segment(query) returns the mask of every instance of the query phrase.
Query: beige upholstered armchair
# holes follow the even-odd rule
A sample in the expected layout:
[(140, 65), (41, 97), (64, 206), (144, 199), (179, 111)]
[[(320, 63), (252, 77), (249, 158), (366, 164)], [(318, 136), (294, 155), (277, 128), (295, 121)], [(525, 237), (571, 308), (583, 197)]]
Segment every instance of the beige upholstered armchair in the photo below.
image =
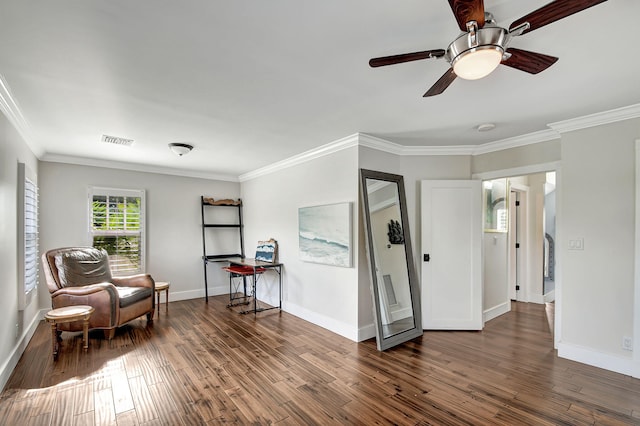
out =
[[(47, 251), (42, 257), (45, 276), (52, 300), (53, 308), (75, 305), (91, 305), (95, 310), (89, 321), (89, 329), (103, 329), (107, 339), (112, 339), (116, 328), (134, 319), (146, 314), (148, 322), (152, 321), (155, 307), (154, 300), (154, 281), (150, 275), (142, 274), (125, 277), (112, 277), (107, 252), (93, 247), (67, 247)], [(60, 331), (82, 331), (82, 322), (74, 322), (59, 325)]]

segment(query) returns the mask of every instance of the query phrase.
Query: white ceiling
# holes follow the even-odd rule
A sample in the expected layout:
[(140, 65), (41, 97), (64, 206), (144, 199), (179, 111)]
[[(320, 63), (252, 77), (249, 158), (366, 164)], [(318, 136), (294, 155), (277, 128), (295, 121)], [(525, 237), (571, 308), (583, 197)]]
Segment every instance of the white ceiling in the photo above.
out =
[[(16, 106), (9, 106), (21, 131), (36, 154), (43, 159), (78, 157), (222, 175), (238, 176), (359, 132), (407, 146), (434, 146), (477, 145), (549, 129), (546, 124), (640, 103), (640, 58), (637, 45), (638, 0), (611, 0), (515, 39), (510, 46), (560, 57), (554, 66), (535, 76), (503, 66), (485, 79), (474, 81), (457, 80), (441, 95), (424, 99), (422, 95), (449, 67), (445, 60), (426, 60), (373, 69), (368, 66), (369, 58), (446, 47), (460, 32), (446, 0), (252, 0), (55, 0), (4, 1), (0, 15), (0, 75)], [(505, 27), (519, 17), (546, 4), (549, 0), (485, 0), (485, 9), (493, 13), (499, 25)], [(189, 142), (197, 147), (187, 156), (177, 157), (166, 148), (169, 142)], [(102, 134), (134, 139), (132, 148), (99, 142)], [(488, 121), (498, 125), (492, 132), (479, 133), (473, 128)]]

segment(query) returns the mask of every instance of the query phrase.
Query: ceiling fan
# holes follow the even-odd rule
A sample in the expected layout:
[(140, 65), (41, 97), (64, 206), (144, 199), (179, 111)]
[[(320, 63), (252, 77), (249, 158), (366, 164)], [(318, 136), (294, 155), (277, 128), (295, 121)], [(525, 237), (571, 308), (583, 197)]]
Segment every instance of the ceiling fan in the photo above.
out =
[(508, 29), (497, 26), (492, 15), (484, 10), (483, 0), (448, 0), (459, 27), (463, 32), (445, 49), (437, 49), (389, 56), (374, 58), (369, 61), (371, 68), (431, 58), (445, 58), (452, 66), (423, 96), (427, 97), (440, 94), (458, 77), (471, 80), (482, 78), (488, 75), (501, 64), (533, 74), (537, 74), (554, 64), (559, 58), (544, 54), (508, 47), (513, 38), (542, 27), (608, 0), (556, 0), (528, 14), (513, 22)]

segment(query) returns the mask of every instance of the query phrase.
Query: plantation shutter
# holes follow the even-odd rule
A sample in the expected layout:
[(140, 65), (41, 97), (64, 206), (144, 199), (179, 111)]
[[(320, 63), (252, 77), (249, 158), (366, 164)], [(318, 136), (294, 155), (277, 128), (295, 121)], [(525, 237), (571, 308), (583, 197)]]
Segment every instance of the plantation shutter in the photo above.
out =
[(90, 230), (93, 247), (105, 249), (109, 255), (111, 271), (115, 275), (127, 275), (144, 272), (144, 191), (139, 191), (93, 188), (90, 201)]
[(37, 175), (22, 162), (18, 162), (18, 186), (17, 215), (17, 274), (18, 296), (18, 309), (22, 311), (36, 299), (37, 292), (39, 260), (38, 255), (38, 198)]
[(37, 215), (38, 211), (37, 202), (37, 186), (29, 179), (25, 178), (24, 207), (24, 292), (29, 293), (37, 286), (38, 270), (38, 224)]

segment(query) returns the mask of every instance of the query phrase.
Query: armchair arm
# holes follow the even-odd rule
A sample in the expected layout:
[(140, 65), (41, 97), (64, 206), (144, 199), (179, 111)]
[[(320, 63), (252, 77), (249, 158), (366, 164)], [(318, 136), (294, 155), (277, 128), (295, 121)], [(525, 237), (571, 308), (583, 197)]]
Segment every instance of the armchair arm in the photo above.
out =
[(79, 297), (85, 297), (102, 291), (106, 291), (110, 293), (114, 291), (117, 298), (117, 293), (113, 284), (104, 282), (104, 283), (94, 284), (90, 285), (74, 287), (65, 287), (57, 290), (51, 294), (52, 300), (58, 298), (65, 299)]
[(73, 287), (66, 287), (58, 290), (51, 294), (52, 304), (52, 308), (57, 308), (76, 305), (88, 305), (94, 307), (95, 311), (90, 318), (90, 328), (109, 328), (114, 327), (118, 324), (119, 314), (119, 295), (114, 285), (110, 283), (100, 283), (85, 286)]
[(112, 282), (115, 286), (122, 287), (147, 287), (153, 289), (155, 288), (155, 283), (151, 275), (147, 274), (138, 274), (136, 275), (120, 277), (112, 277)]

